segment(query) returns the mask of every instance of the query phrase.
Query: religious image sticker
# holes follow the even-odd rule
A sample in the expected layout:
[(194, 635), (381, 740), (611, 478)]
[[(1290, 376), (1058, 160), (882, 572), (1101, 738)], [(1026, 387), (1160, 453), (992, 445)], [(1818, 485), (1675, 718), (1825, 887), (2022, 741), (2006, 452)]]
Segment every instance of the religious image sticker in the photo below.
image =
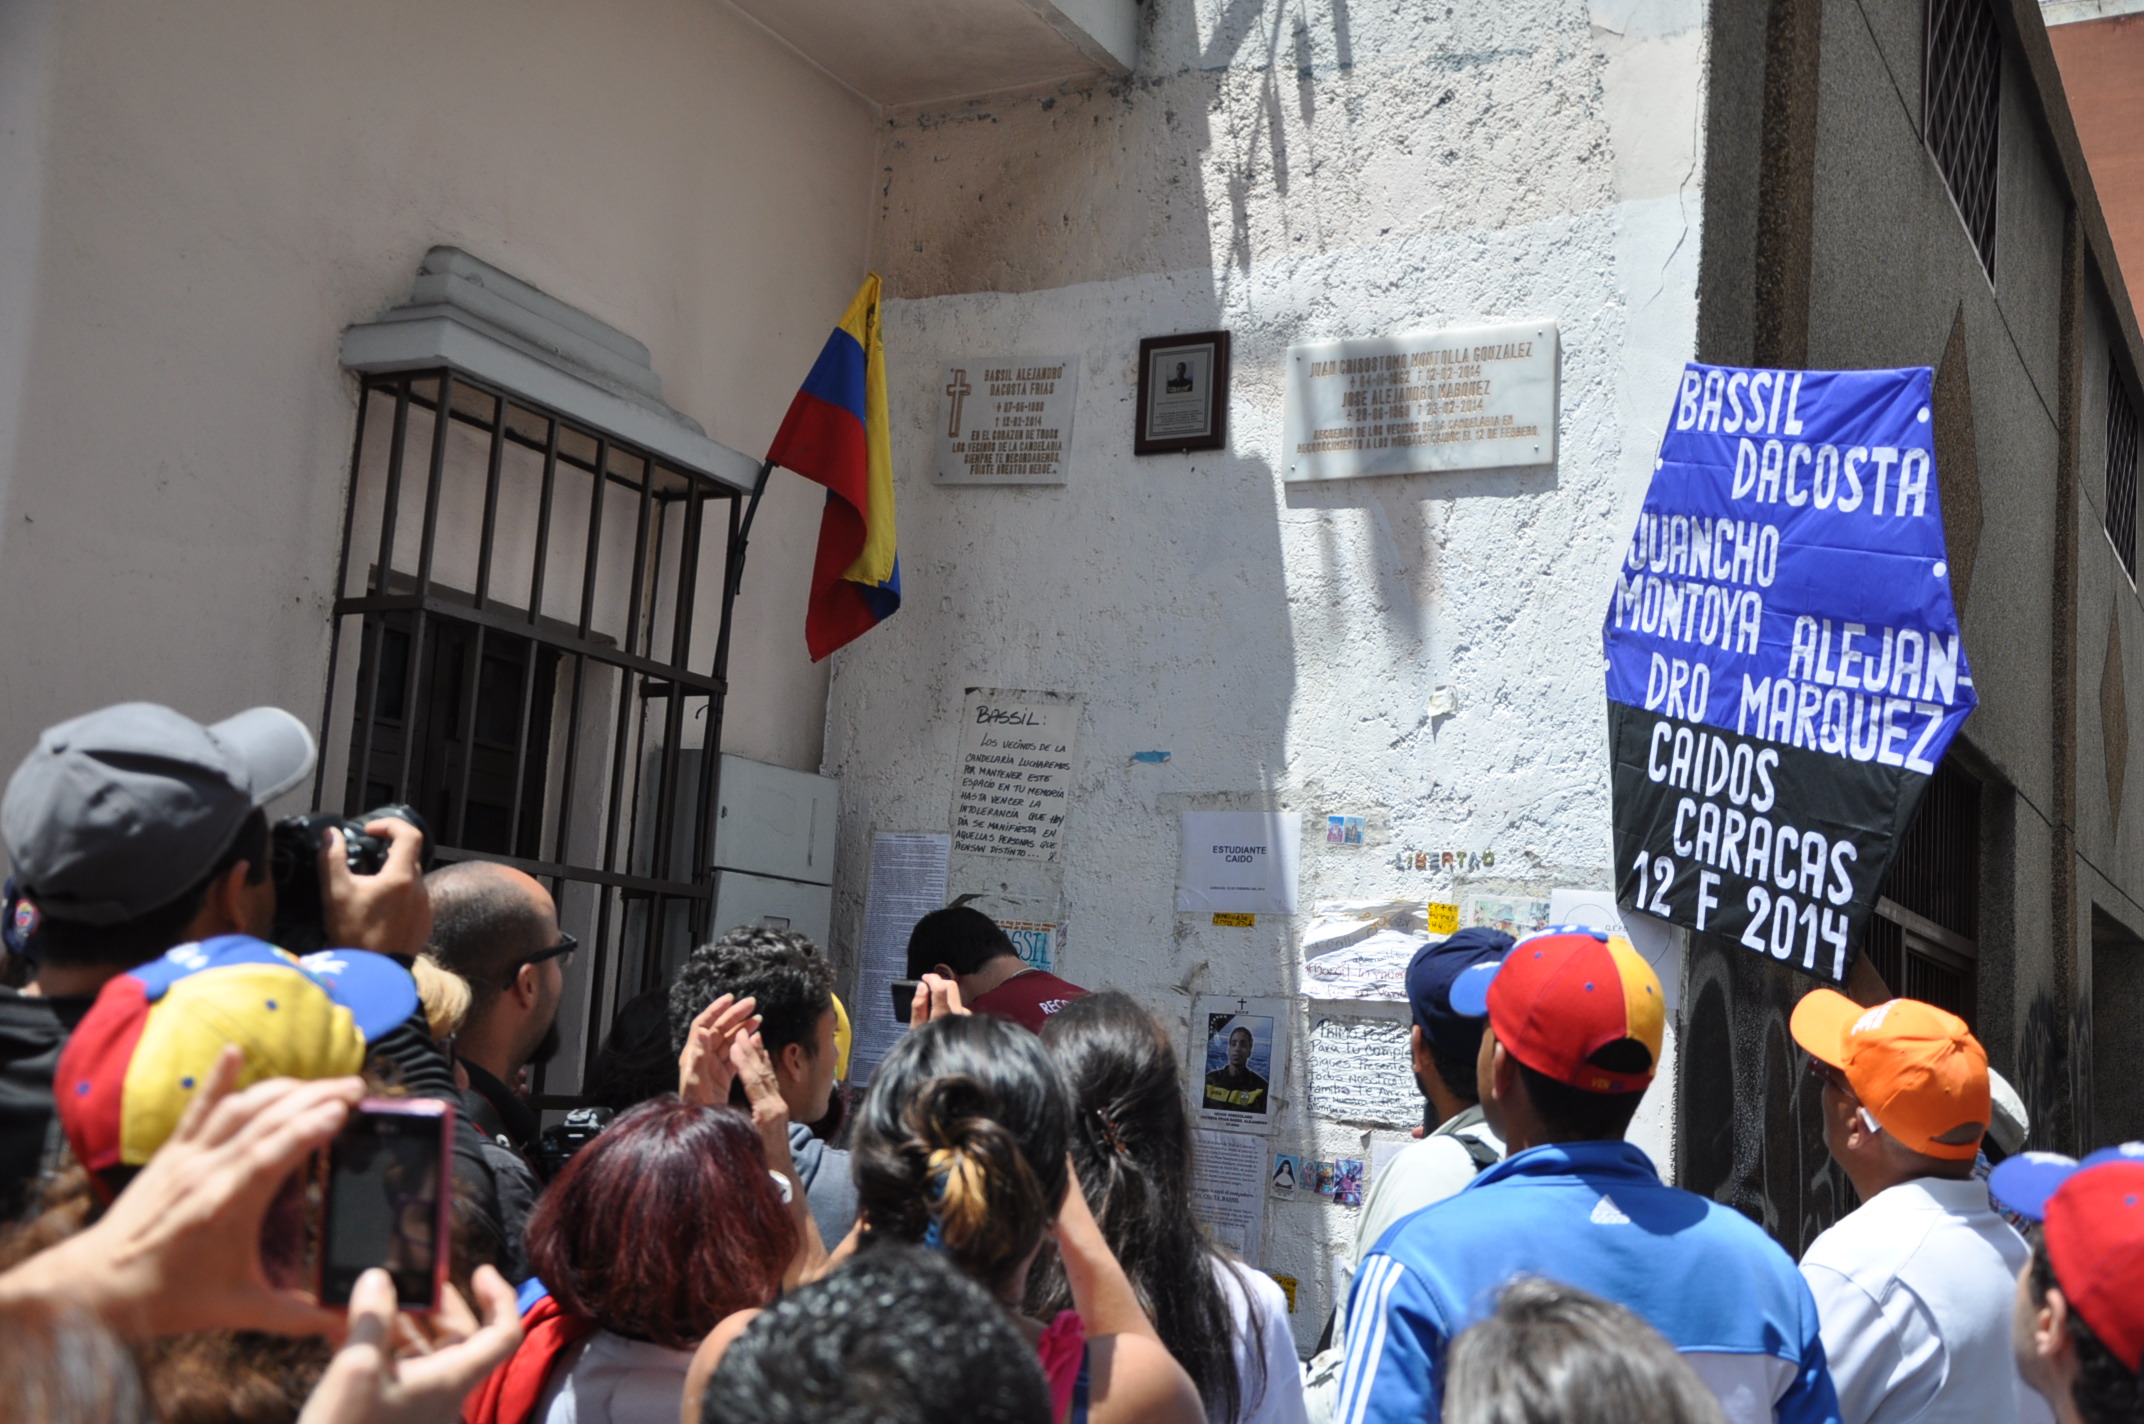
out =
[(1898, 845), (1943, 754), (1977, 701), (1952, 599), (1935, 467), (1928, 368), (1837, 372), (1752, 370), (1690, 364), (1685, 370), (1650, 486), (1604, 621), (1619, 901), (1625, 905), (1716, 936), (1841, 984)]

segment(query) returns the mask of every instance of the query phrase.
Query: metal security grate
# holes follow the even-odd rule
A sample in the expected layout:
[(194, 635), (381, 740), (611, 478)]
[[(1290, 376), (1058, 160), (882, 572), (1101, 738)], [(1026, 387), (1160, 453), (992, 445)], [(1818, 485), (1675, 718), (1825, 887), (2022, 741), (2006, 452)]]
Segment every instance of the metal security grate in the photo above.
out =
[(1935, 1004), (1973, 1022), (1976, 1013), (1981, 789), (1979, 782), (1948, 757), (1937, 767), (1913, 820), (1901, 837), (1898, 851), (1884, 883), (1875, 916), (1871, 918), (1863, 950), (1893, 994)]
[(2139, 436), (2137, 412), (2124, 377), (2119, 349), (2110, 352), (2105, 500), (2105, 528), (2122, 563), (2132, 582), (2136, 580), (2136, 507)]
[(1991, 283), (1995, 276), (2001, 42), (1990, 0), (1928, 0), (1925, 18), (1926, 41), (1923, 118), (1925, 139), (1954, 199)]
[(712, 807), (721, 733), (740, 503), (736, 489), (460, 372), (433, 370), (366, 376), (362, 388), (315, 802), (353, 815), (388, 802), (409, 803), (426, 818), (442, 861), (482, 857), (519, 868), (548, 884), (563, 926), (585, 946), (569, 974), (560, 1020), (564, 1052), (535, 1078), (540, 1106), (570, 1104), (610, 1016), (624, 999), (662, 982), (669, 964), (709, 931)]

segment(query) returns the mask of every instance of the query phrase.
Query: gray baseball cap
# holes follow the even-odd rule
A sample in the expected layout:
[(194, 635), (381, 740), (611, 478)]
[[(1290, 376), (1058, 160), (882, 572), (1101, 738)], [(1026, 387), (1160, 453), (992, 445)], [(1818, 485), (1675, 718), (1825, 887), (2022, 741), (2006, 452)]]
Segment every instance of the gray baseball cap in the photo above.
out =
[(48, 728), (11, 778), (0, 806), (0, 831), (11, 854), (19, 889), (47, 916), (98, 925), (124, 922), (165, 905), (202, 880), (229, 846), (251, 811), (300, 783), (316, 762), (313, 738), (300, 720), (279, 708), (257, 707), (206, 727), (165, 706), (139, 702), (114, 705)]

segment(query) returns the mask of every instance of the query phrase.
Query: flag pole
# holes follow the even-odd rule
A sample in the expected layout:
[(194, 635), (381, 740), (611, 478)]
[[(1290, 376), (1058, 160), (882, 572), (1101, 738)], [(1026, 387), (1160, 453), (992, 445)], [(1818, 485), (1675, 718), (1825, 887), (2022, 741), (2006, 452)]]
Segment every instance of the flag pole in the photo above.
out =
[(730, 542), (727, 554), (719, 636), (712, 672), (715, 678), (726, 683), (734, 601), (740, 591), (749, 534), (775, 462), (770, 458), (763, 461), (737, 530)]

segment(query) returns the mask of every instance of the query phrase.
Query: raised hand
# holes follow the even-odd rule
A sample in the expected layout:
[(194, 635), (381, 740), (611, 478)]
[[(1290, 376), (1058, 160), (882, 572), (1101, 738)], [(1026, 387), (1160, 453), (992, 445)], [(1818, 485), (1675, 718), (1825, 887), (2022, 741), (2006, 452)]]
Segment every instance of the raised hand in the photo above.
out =
[(275, 1078), (232, 1093), (245, 1059), (236, 1047), (225, 1050), (170, 1138), (93, 1227), (27, 1260), (0, 1278), (0, 1300), (37, 1299), (70, 1304), (99, 1316), (115, 1332), (132, 1339), (217, 1329), (299, 1334), (335, 1333), (342, 1325), (342, 1312), (323, 1307), (308, 1293), (271, 1286), (258, 1249), (264, 1220), (287, 1179), (338, 1132), (365, 1090), (358, 1077), (310, 1081)]
[(750, 997), (739, 1000), (726, 993), (709, 1004), (694, 1020), (679, 1060), (679, 1095), (684, 1101), (701, 1106), (718, 1106), (727, 1104), (736, 1073), (731, 1052), (738, 1037), (757, 1029), (756, 1000)]
[(383, 954), (413, 956), (427, 947), (432, 927), (432, 913), (419, 862), (425, 836), (417, 828), (399, 819), (387, 818), (367, 823), (365, 833), (389, 841), (387, 860), (376, 875), (356, 875), (348, 867), (342, 831), (330, 828), (319, 855), (324, 927), (330, 947), (363, 949)]
[(427, 1320), (398, 1316), (394, 1286), (386, 1271), (374, 1269), (360, 1276), (350, 1298), (347, 1336), (299, 1416), (299, 1424), (446, 1424), (457, 1417), (464, 1397), (519, 1345), (522, 1335), (514, 1289), (489, 1265), (478, 1267), (470, 1282), (486, 1314), (481, 1323), (452, 1285), (445, 1288), (438, 1310)]

